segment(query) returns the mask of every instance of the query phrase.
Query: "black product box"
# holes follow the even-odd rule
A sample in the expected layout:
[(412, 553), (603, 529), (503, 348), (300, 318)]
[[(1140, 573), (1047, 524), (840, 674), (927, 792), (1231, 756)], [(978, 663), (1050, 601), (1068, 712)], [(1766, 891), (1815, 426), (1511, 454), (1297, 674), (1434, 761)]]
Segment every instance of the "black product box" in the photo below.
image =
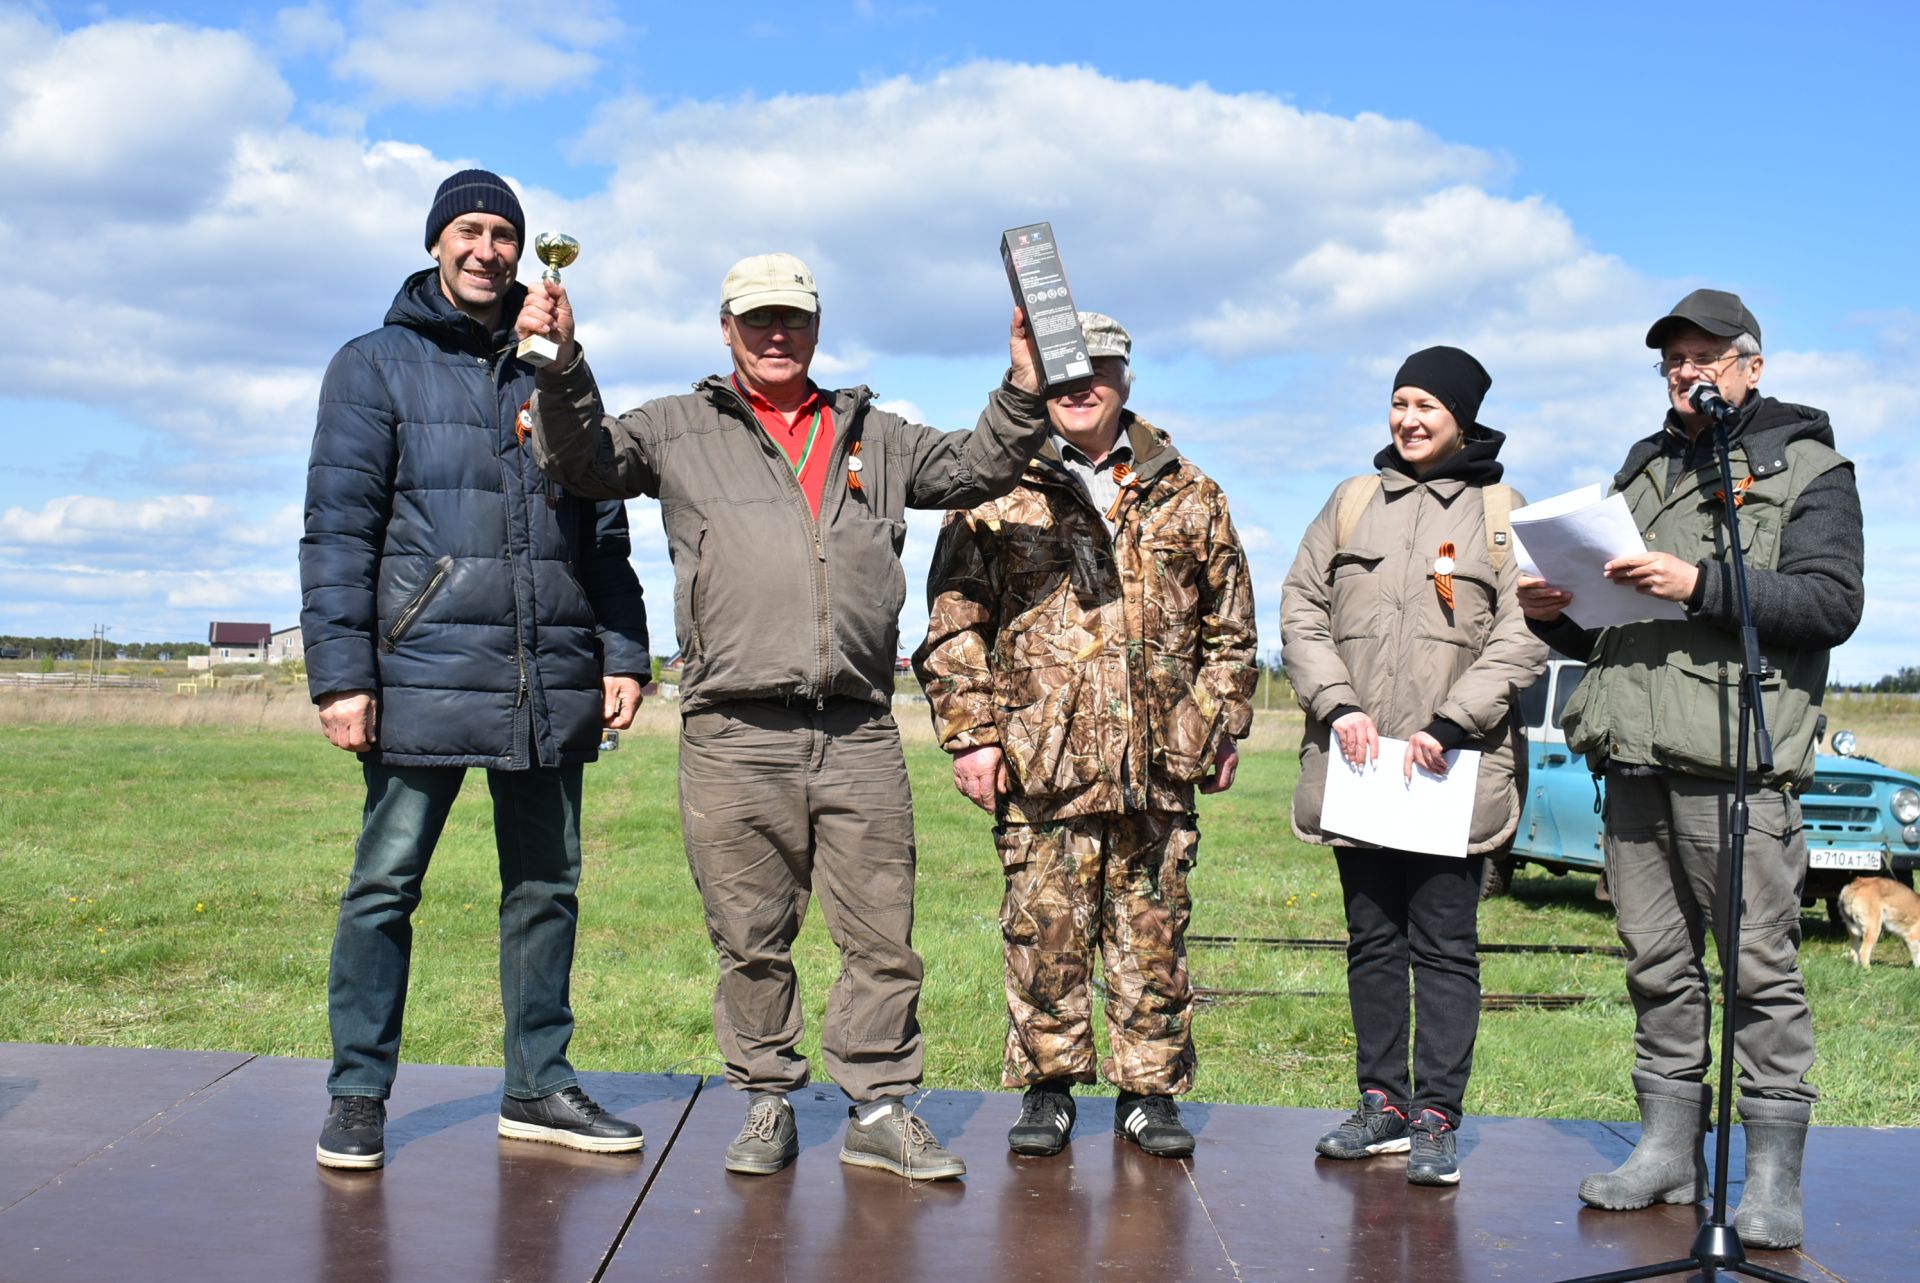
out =
[(1008, 230), (1003, 234), (1001, 251), (1016, 302), (1025, 309), (1029, 333), (1046, 395), (1053, 396), (1087, 386), (1091, 380), (1091, 363), (1050, 223), (1043, 222)]

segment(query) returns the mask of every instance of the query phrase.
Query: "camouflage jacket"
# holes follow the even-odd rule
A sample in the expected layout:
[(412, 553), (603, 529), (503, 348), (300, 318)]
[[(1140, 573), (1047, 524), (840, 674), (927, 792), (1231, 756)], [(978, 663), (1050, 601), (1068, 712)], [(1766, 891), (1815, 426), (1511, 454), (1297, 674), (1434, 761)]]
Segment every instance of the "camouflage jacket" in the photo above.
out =
[(1188, 811), (1223, 737), (1243, 738), (1250, 728), (1256, 637), (1249, 570), (1221, 488), (1179, 455), (1165, 435), (1129, 413), (1123, 423), (1138, 466), (1120, 495), (1114, 535), (1049, 441), (1008, 496), (948, 516), (934, 555), (929, 584), (929, 631), (913, 662), (930, 698), (939, 742), (950, 754), (985, 745), (1001, 746), (1014, 788), (1002, 818), (1027, 823), (1125, 810)]

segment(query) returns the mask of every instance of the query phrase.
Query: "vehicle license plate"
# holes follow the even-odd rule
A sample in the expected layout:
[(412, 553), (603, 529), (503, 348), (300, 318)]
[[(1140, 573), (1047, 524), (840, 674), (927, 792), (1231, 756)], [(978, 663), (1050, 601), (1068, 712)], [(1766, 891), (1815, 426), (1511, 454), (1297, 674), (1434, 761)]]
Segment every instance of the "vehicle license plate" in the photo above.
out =
[(1852, 850), (1829, 848), (1809, 848), (1809, 867), (1819, 869), (1877, 871), (1883, 866), (1882, 852), (1870, 850)]

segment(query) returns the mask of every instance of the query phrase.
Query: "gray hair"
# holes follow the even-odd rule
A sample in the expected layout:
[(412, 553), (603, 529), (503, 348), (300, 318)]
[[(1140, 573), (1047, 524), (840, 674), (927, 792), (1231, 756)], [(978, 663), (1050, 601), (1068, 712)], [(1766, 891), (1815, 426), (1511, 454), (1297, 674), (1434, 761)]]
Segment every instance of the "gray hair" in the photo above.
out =
[(1760, 341), (1754, 336), (1745, 332), (1736, 335), (1732, 341), (1733, 350), (1743, 359), (1754, 356), (1760, 355), (1762, 351)]

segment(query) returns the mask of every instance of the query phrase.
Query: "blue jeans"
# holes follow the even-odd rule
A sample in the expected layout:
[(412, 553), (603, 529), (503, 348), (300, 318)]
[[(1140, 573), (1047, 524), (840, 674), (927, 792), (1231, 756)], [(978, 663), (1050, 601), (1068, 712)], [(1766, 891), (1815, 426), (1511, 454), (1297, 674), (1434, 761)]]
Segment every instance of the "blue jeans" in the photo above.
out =
[[(335, 1058), (327, 1083), (331, 1094), (387, 1098), (397, 1070), (412, 941), (411, 922), (430, 859), (465, 776), (464, 767), (400, 767), (364, 762), (367, 795), (353, 872), (341, 903), (329, 975), (329, 1017)], [(536, 1099), (576, 1083), (576, 1076), (565, 1054), (575, 1025), (568, 998), (578, 913), (577, 888), (581, 865), (579, 832), (582, 768), (578, 766), (488, 772), (502, 891), (499, 910), (500, 982), (505, 1021), (505, 1091), (511, 1096)]]

